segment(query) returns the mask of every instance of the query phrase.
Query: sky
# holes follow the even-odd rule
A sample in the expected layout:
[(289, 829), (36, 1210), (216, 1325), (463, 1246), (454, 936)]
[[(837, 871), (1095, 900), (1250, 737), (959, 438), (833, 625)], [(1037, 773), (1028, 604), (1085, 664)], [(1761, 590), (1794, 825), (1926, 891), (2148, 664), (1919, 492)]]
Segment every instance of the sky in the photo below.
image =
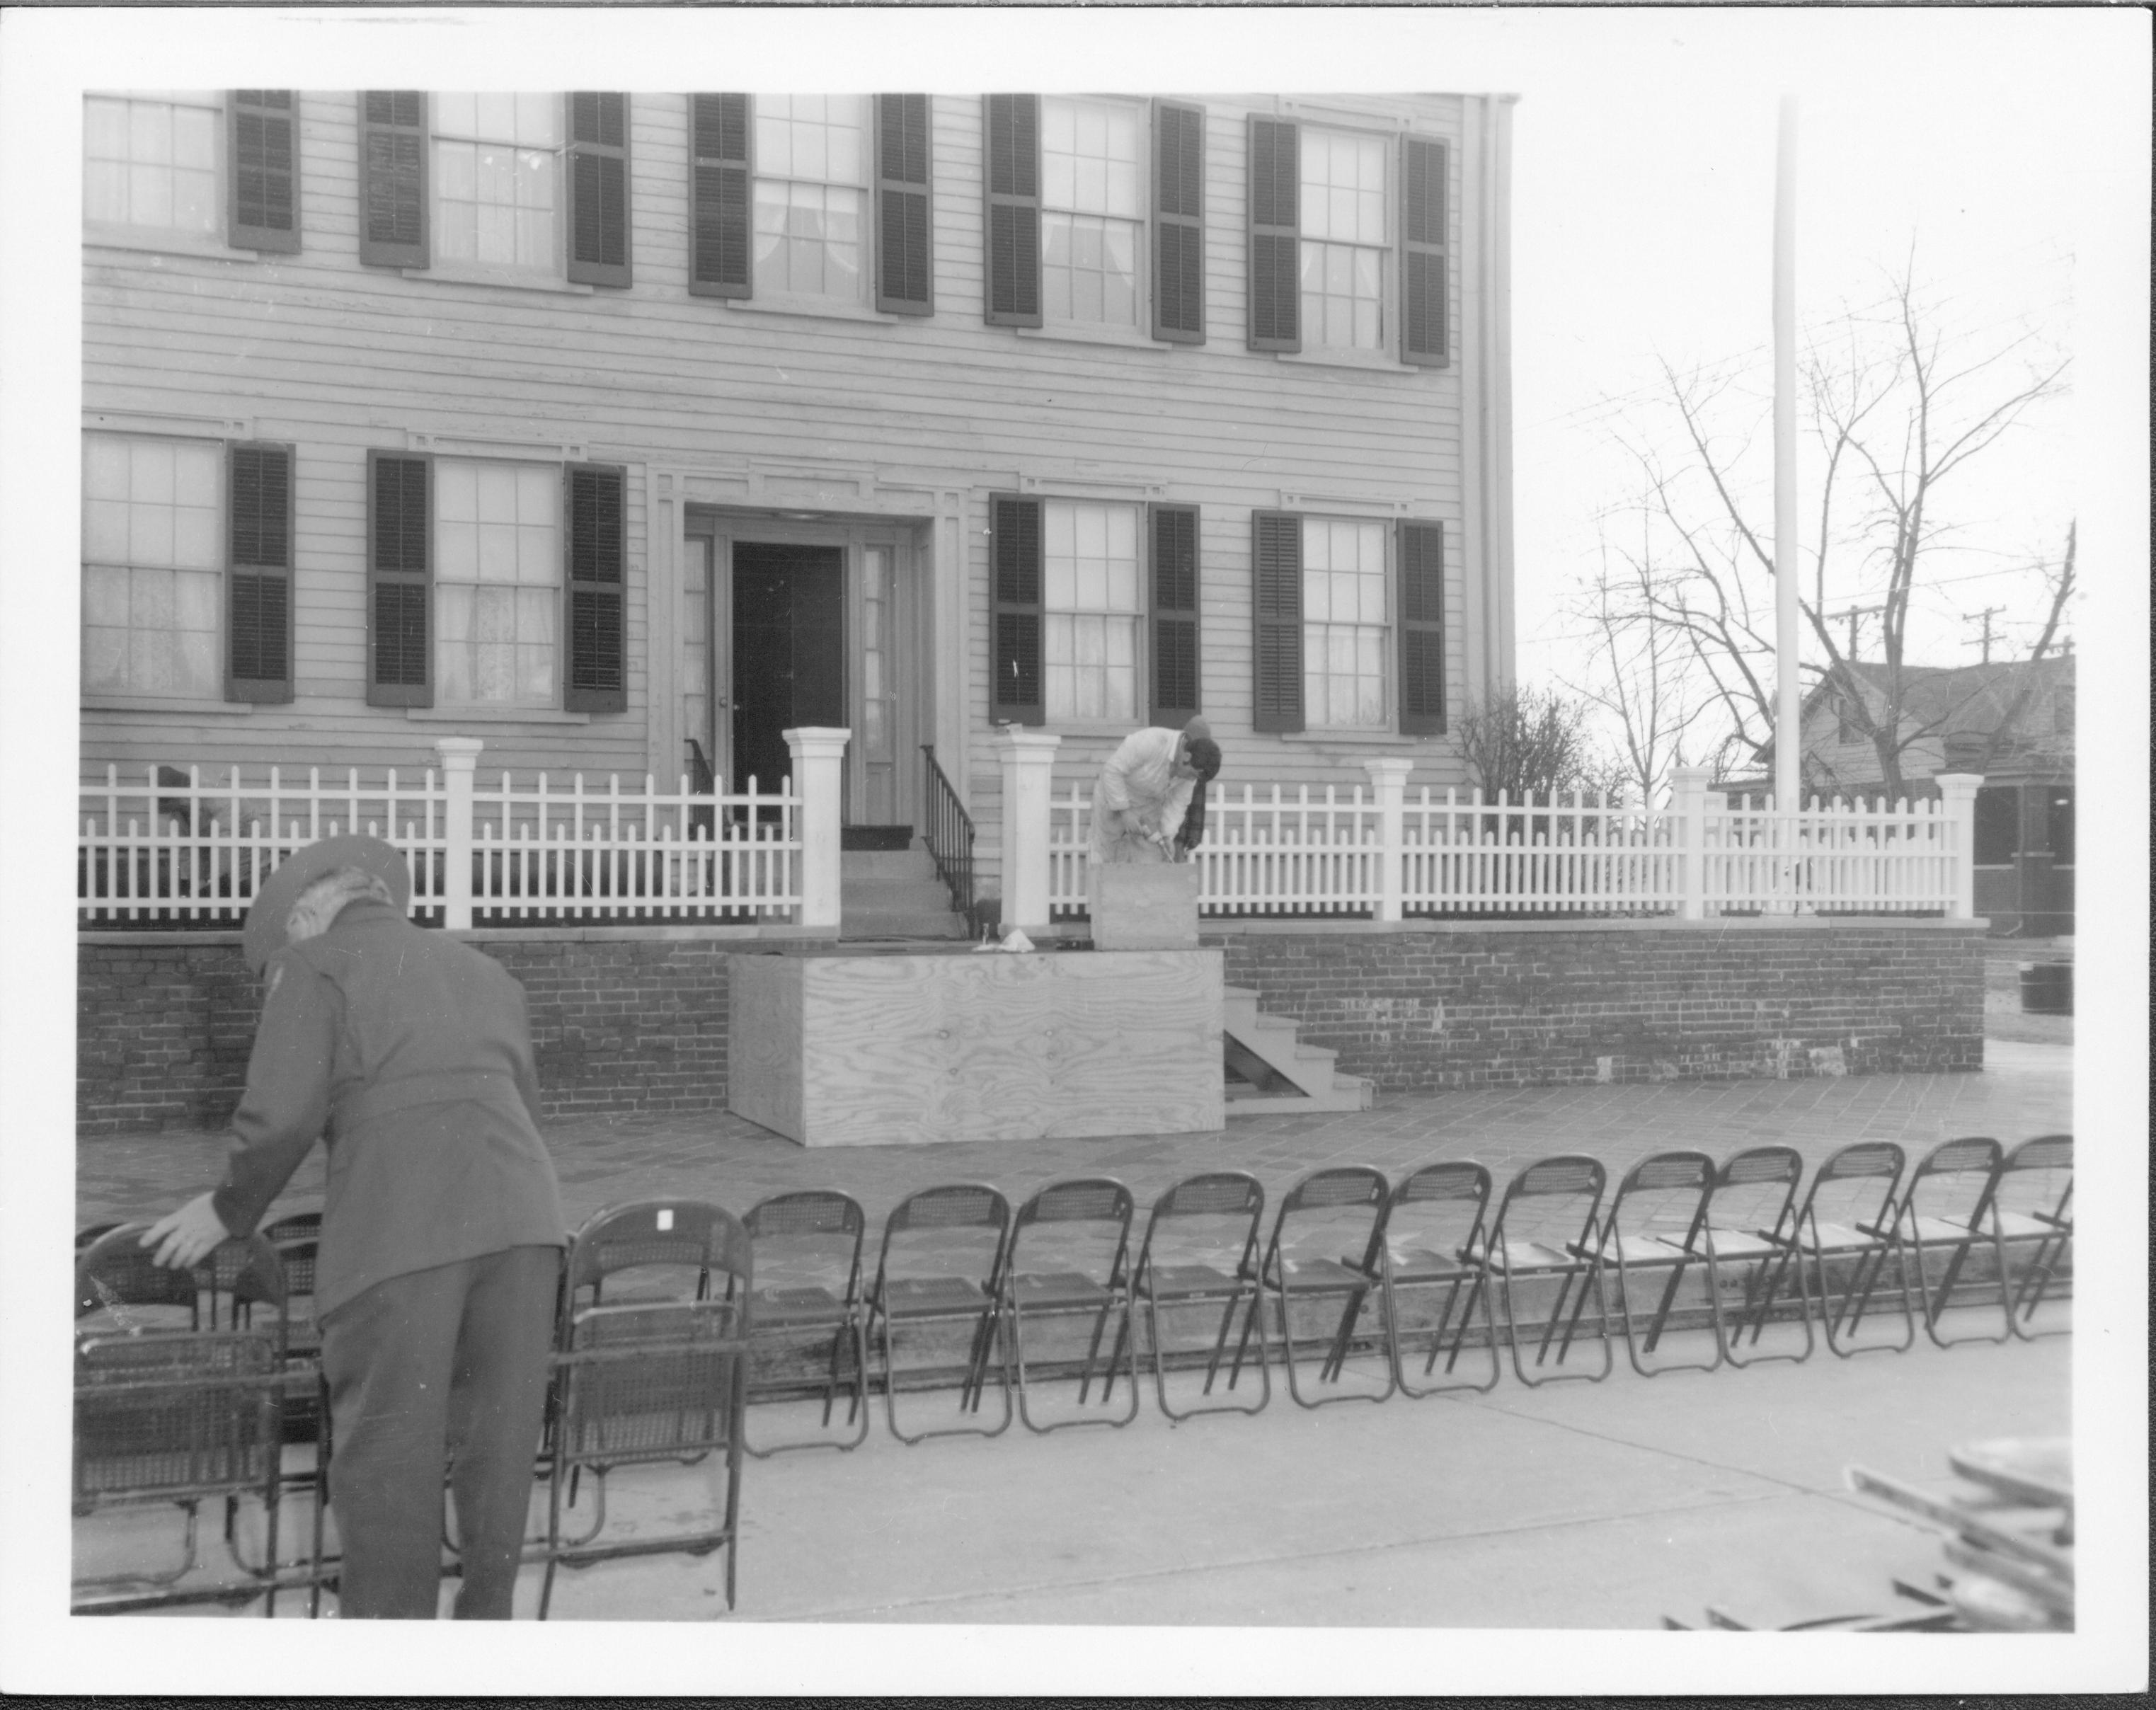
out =
[[(11, 259), (0, 275), (0, 805), (11, 826), (66, 824), (74, 783), (74, 655), (73, 506), (79, 471), (79, 194), (64, 135), (87, 85), (680, 87), (1506, 91), (1517, 94), (1512, 309), (1519, 667), (1533, 679), (1567, 663), (1569, 591), (1595, 567), (1596, 515), (1625, 496), (1625, 469), (1609, 445), (1662, 353), (1680, 362), (1757, 352), (1766, 376), (1775, 101), (1787, 90), (1800, 98), (1799, 295), (1807, 320), (1876, 295), (1880, 267), (1918, 241), (1921, 270), (1980, 332), (2033, 321), (2076, 357), (2074, 394), (2035, 420), (1961, 496), (1978, 542), (2007, 556), (2054, 549), (2068, 517), (2081, 519), (2083, 752), (2103, 788), (2084, 792), (2084, 907), (2112, 927), (2083, 940), (2084, 989), (2121, 994), (2077, 1022), (2089, 1061), (2121, 1065), (2119, 1135), (2146, 1132), (2132, 1071), (2146, 1050), (2148, 13), (2136, 8), (1204, 9), (495, 10), (491, 13), (13, 8), (0, 17), (0, 173)], [(69, 1035), (72, 920), (41, 900), (69, 894), (69, 839), (0, 836), (0, 1076), (8, 1096), (0, 1226), (10, 1252), (44, 1254), (67, 1192)], [(1537, 1647), (1471, 1632), (1441, 1635), (1446, 1690), (1696, 1691), (1735, 1685), (1730, 1663), (1643, 1635)], [(392, 1655), (353, 1633), (271, 1633), (287, 1665), (364, 1690), (369, 1668), (424, 1667), (431, 1690), (557, 1689), (584, 1661), (566, 1627), (521, 1634), (516, 1651), (457, 1648), (453, 1632), (402, 1633)], [(1858, 1675), (1826, 1639), (1776, 1673), (1784, 1688), (2011, 1692), (2121, 1682), (2074, 1671), (2099, 1651), (2090, 1643), (1943, 1652), (1867, 1641)], [(639, 1636), (604, 1658), (617, 1691), (798, 1679), (798, 1641), (743, 1629)], [(970, 1666), (984, 1685), (1019, 1678), (1026, 1640), (883, 1630), (872, 1648), (819, 1641), (819, 1661), (869, 1691)], [(1352, 1654), (1255, 1629), (1233, 1646), (1278, 1691), (1337, 1691), (1350, 1678), (1427, 1691), (1415, 1635), (1358, 1635)], [(258, 1687), (234, 1644), (179, 1651), (170, 1623), (149, 1636), (99, 1629), (106, 1689), (218, 1691)], [(65, 1515), (51, 1502), (0, 1527), (0, 1566), (12, 1600), (65, 1553)], [(1123, 1634), (1061, 1664), (1114, 1691), (1203, 1677), (1143, 1671), (1146, 1652)], [(2005, 579), (1959, 584), (1926, 639), (1940, 664), (1972, 657), (1954, 614), (2004, 598)], [(0, 1327), (59, 1393), (64, 1348)], [(64, 1462), (64, 1409), (38, 1410), (35, 1465)], [(39, 1605), (41, 1654), (86, 1656)], [(2076, 1416), (2094, 1417), (2101, 1363), (2079, 1362)], [(2146, 1671), (2130, 1631), (2103, 1659)]]

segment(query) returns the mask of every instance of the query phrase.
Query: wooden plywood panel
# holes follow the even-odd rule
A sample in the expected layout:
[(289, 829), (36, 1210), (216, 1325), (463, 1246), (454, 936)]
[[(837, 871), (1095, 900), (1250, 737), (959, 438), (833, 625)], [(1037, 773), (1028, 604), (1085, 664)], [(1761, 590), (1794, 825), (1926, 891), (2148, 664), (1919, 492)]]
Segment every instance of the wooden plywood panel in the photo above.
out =
[(1206, 1132), (1222, 1126), (1219, 952), (1025, 956), (921, 956), (738, 959), (750, 976), (735, 983), (732, 1108), (810, 1146), (899, 1144), (1122, 1133)]
[(728, 1108), (762, 1126), (798, 1141), (805, 1137), (805, 1117), (803, 1097), (803, 958), (745, 955), (731, 958), (729, 1005)]

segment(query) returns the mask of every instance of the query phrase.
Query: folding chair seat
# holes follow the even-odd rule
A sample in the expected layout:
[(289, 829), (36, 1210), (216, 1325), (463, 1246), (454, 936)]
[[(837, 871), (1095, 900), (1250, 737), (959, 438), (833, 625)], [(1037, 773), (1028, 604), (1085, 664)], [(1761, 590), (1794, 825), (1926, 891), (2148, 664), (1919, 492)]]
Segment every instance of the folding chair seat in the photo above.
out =
[[(1375, 1393), (1353, 1389), (1312, 1399), (1302, 1394), (1296, 1362), (1295, 1312), (1298, 1299), (1309, 1302), (1340, 1302), (1340, 1315), (1327, 1338), (1319, 1378), (1323, 1384), (1338, 1381), (1363, 1302), (1375, 1291), (1382, 1316), (1390, 1302), (1383, 1288), (1382, 1257), (1371, 1265), (1370, 1256), (1383, 1253), (1384, 1218), (1390, 1194), (1383, 1174), (1365, 1165), (1322, 1168), (1301, 1179), (1281, 1199), (1260, 1271), (1262, 1293), (1276, 1303), (1290, 1397), (1305, 1409), (1351, 1399), (1384, 1400), (1395, 1387), (1390, 1359), (1387, 1359), (1383, 1389)], [(1247, 1317), (1231, 1371), (1231, 1384), (1246, 1354), (1254, 1320), (1262, 1317), (1262, 1306)], [(1346, 1241), (1360, 1250), (1345, 1258), (1322, 1256), (1315, 1250), (1319, 1245), (1337, 1250)]]
[[(1009, 1426), (1014, 1413), (1007, 1365), (996, 1353), (1001, 1324), (998, 1293), (1011, 1215), (1008, 1199), (991, 1185), (968, 1182), (921, 1189), (901, 1202), (886, 1220), (876, 1271), (867, 1300), (868, 1318), (881, 1353), (887, 1422), (899, 1440), (911, 1445), (937, 1436), (959, 1435), (998, 1435)], [(907, 1433), (900, 1427), (896, 1397), (901, 1374), (896, 1363), (896, 1327), (901, 1324), (932, 1333), (937, 1326), (971, 1324), (971, 1339), (962, 1360), (922, 1364), (911, 1375), (956, 1372), (959, 1414), (978, 1413), (988, 1373), (993, 1370), (1004, 1404), (999, 1421), (989, 1428), (969, 1424)]]
[(86, 1226), (77, 1231), (74, 1240), (74, 1250), (80, 1253), (100, 1238), (122, 1225), (113, 1222), (104, 1222)]
[[(1486, 1393), (1498, 1383), (1502, 1367), (1489, 1290), (1482, 1286), (1481, 1269), (1459, 1256), (1480, 1247), (1493, 1184), (1488, 1169), (1473, 1160), (1453, 1160), (1422, 1166), (1394, 1187), (1361, 1265), (1365, 1271), (1378, 1266), (1388, 1299), (1384, 1310), (1394, 1383), (1411, 1399), (1456, 1389)], [(1423, 1376), (1432, 1374), (1449, 1329), (1453, 1333), (1447, 1374), (1455, 1369), (1476, 1299), (1482, 1303), (1489, 1375), (1482, 1382), (1443, 1382), (1417, 1388), (1407, 1378), (1402, 1359), (1403, 1345), (1410, 1336), (1429, 1335), (1430, 1348)], [(1420, 1290), (1443, 1291), (1436, 1320), (1426, 1331), (1403, 1329), (1401, 1295)], [(1452, 1314), (1465, 1287), (1467, 1297), (1455, 1328)]]
[[(1158, 1404), (1164, 1416), (1178, 1421), (1203, 1414), (1260, 1412), (1270, 1400), (1270, 1374), (1259, 1281), (1258, 1247), (1265, 1199), (1262, 1184), (1248, 1173), (1229, 1171), (1196, 1174), (1171, 1187), (1153, 1203), (1133, 1274), (1133, 1297), (1143, 1305)], [(1226, 1403), (1177, 1410), (1168, 1400), (1165, 1371), (1168, 1358), (1160, 1326), (1161, 1309), (1209, 1308), (1217, 1304), (1221, 1311), (1206, 1363), (1203, 1394), (1209, 1396), (1239, 1307), (1258, 1319), (1260, 1397), (1255, 1407)]]
[[(1897, 1226), (1897, 1194), (1906, 1157), (1895, 1143), (1874, 1141), (1845, 1145), (1821, 1163), (1786, 1234), (1761, 1228), (1752, 1232), (1770, 1239), (1778, 1256), (1758, 1311), (1763, 1317), (1792, 1266), (1799, 1270), (1800, 1291), (1807, 1266), (1828, 1346), (1840, 1358), (1874, 1351), (1905, 1351), (1915, 1343), (1915, 1306), (1910, 1288), (1907, 1257)], [(1894, 1261), (1906, 1333), (1899, 1343), (1856, 1343), (1854, 1338), (1890, 1259)], [(1837, 1299), (1835, 1271), (1841, 1272)]]
[[(1685, 1149), (1655, 1153), (1635, 1163), (1621, 1178), (1594, 1241), (1593, 1256), (1616, 1271), (1621, 1319), (1630, 1362), (1640, 1376), (1651, 1377), (1677, 1369), (1714, 1370), (1724, 1358), (1722, 1338), (1717, 1334), (1711, 1359), (1650, 1361), (1660, 1342), (1688, 1270), (1712, 1286), (1705, 1241), (1707, 1206), (1716, 1174), (1713, 1160), (1702, 1151)], [(1659, 1287), (1643, 1336), (1634, 1296), (1653, 1291)], [(1589, 1256), (1576, 1245), (1575, 1256)]]
[(319, 1210), (290, 1214), (263, 1227), (259, 1232), (275, 1245), (290, 1242), (319, 1240), (322, 1224), (322, 1214)]
[[(76, 1579), (77, 1613), (126, 1613), (177, 1605), (264, 1600), (264, 1615), (275, 1615), (277, 1594), (314, 1583), (312, 1565), (286, 1573), (278, 1556), (282, 1467), (280, 1402), (285, 1384), (282, 1310), (244, 1327), (203, 1329), (197, 1298), (208, 1292), (219, 1262), (249, 1274), (261, 1303), (282, 1307), (275, 1252), (258, 1237), (227, 1243), (193, 1271), (157, 1268), (138, 1243), (147, 1225), (131, 1224), (108, 1231), (77, 1257), (77, 1320), (103, 1319), (76, 1334), (73, 1512), (80, 1518), (116, 1507), (175, 1505), (186, 1515), (182, 1559), (175, 1569)], [(198, 1564), (200, 1505), (223, 1498), (225, 1545), (239, 1577), (183, 1585)], [(250, 1562), (238, 1539), (242, 1501), (251, 1497), (261, 1510), (261, 1559)], [(168, 1327), (143, 1321), (139, 1308), (168, 1308)]]
[[(1129, 1236), (1135, 1208), (1129, 1188), (1111, 1178), (1092, 1178), (1056, 1183), (1034, 1194), (1017, 1211), (999, 1281), (1009, 1365), (1016, 1380), (1019, 1418), (1038, 1434), (1081, 1424), (1122, 1426), (1136, 1416), (1138, 1403), (1135, 1358), (1130, 1335)], [(1037, 1422), (1032, 1415), (1026, 1325), (1070, 1318), (1091, 1321), (1078, 1378), (1077, 1405), (1087, 1405), (1108, 1325), (1117, 1327), (1108, 1366), (1101, 1372), (1102, 1407), (1111, 1404), (1115, 1355), (1127, 1350), (1128, 1405), (1119, 1414), (1103, 1413)], [(1054, 1362), (1059, 1368), (1072, 1363), (1067, 1353)]]
[(1990, 1207), (2004, 1148), (1990, 1137), (1968, 1137), (1945, 1141), (1928, 1152), (1911, 1172), (1898, 1208), (1898, 1228), (1914, 1271), (1927, 1335), (1942, 1348), (1969, 1341), (2002, 1343), (2010, 1338), (2012, 1309), (2003, 1264), (1984, 1291), (1995, 1295), (2003, 1317), (1997, 1334), (1943, 1335), (1938, 1324), (1979, 1240), (1996, 1256), (1997, 1244), (1989, 1240)]
[[(844, 1380), (849, 1389), (848, 1436), (814, 1438), (762, 1447), (745, 1442), (747, 1452), (758, 1459), (790, 1450), (829, 1446), (848, 1451), (865, 1440), (869, 1426), (866, 1337), (861, 1289), (865, 1218), (859, 1202), (836, 1189), (804, 1189), (770, 1196), (751, 1209), (743, 1221), (757, 1254), (757, 1286), (753, 1298), (754, 1342), (760, 1350), (791, 1349), (797, 1353), (828, 1342), (824, 1380), (822, 1425), (828, 1430), (837, 1391)], [(752, 1361), (748, 1394), (798, 1392), (803, 1379), (789, 1374), (759, 1384)]]
[[(718, 1207), (696, 1202), (651, 1202), (598, 1214), (573, 1237), (565, 1271), (553, 1370), (547, 1523), (539, 1617), (549, 1615), (557, 1570), (633, 1555), (725, 1552), (726, 1606), (735, 1606), (743, 1419), (752, 1314), (753, 1249), (742, 1223)], [(724, 1456), (724, 1490), (716, 1514), (687, 1529), (606, 1538), (606, 1476), (623, 1466), (669, 1462), (694, 1464), (716, 1451)], [(693, 1265), (698, 1279), (688, 1297), (603, 1300), (605, 1277), (641, 1266)], [(580, 1537), (564, 1536), (564, 1508), (574, 1505), (578, 1474), (588, 1469), (593, 1474), (593, 1518)]]
[(2027, 1340), (2069, 1333), (2071, 1323), (2037, 1331), (2027, 1327), (2035, 1313), (2061, 1276), (2072, 1249), (2073, 1137), (2058, 1132), (2036, 1137), (2016, 1146), (2002, 1158), (1996, 1173), (1992, 1203), (1994, 1240), (2001, 1276), (2008, 1276), (2008, 1248), (2032, 1243), (2035, 1250), (2011, 1287), (2008, 1320), (2012, 1334)]
[[(1614, 1369), (1602, 1261), (1595, 1241), (1606, 1175), (1601, 1163), (1585, 1154), (1560, 1154), (1527, 1165), (1509, 1181), (1481, 1244), (1459, 1255), (1481, 1270), (1480, 1286), (1496, 1288), (1516, 1377), (1529, 1387), (1568, 1380), (1601, 1381)], [(1529, 1375), (1522, 1355), (1518, 1286), (1522, 1281), (1545, 1285), (1558, 1284), (1537, 1346), (1534, 1365), (1543, 1368), (1562, 1322), (1564, 1333), (1557, 1349), (1557, 1364), (1563, 1365), (1576, 1333), (1590, 1291), (1597, 1312), (1596, 1339), (1602, 1351), (1599, 1369)], [(1566, 1315), (1576, 1286), (1579, 1291), (1578, 1303)]]
[[(1815, 1349), (1808, 1281), (1801, 1264), (1794, 1269), (1799, 1286), (1798, 1323), (1804, 1336), (1802, 1351), (1758, 1352), (1779, 1279), (1788, 1266), (1804, 1163), (1800, 1153), (1786, 1144), (1768, 1144), (1735, 1153), (1717, 1168), (1708, 1195), (1704, 1235), (1708, 1264), (1710, 1305), (1722, 1358), (1734, 1369), (1775, 1361), (1804, 1362)], [(1732, 1328), (1723, 1302), (1730, 1286), (1722, 1266), (1740, 1266), (1743, 1300)], [(1748, 1327), (1753, 1353), (1739, 1353)]]

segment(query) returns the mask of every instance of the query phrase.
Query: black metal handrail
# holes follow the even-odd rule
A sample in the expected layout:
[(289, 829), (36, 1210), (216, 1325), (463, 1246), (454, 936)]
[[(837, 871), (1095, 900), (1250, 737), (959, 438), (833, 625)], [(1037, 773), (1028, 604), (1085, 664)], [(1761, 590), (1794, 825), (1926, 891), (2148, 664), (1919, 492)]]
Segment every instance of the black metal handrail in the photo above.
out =
[(975, 825), (937, 759), (932, 745), (924, 744), (926, 824), (922, 836), (938, 876), (947, 886), (953, 910), (966, 919), (969, 933), (977, 931), (974, 860)]

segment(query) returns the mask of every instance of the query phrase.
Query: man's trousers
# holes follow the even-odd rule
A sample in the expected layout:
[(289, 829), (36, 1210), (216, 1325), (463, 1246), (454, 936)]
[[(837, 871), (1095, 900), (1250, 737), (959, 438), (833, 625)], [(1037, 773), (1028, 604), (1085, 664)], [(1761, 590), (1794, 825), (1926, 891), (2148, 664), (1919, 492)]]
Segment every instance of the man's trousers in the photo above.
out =
[(509, 1619), (540, 1438), (561, 1255), (557, 1246), (525, 1245), (383, 1280), (324, 1317), (322, 1357), (331, 1412), (331, 1506), (342, 1551), (338, 1609), (344, 1618), (434, 1618), (442, 1570), (443, 1488), (447, 1471), (463, 1577), (454, 1610), (457, 1618)]

